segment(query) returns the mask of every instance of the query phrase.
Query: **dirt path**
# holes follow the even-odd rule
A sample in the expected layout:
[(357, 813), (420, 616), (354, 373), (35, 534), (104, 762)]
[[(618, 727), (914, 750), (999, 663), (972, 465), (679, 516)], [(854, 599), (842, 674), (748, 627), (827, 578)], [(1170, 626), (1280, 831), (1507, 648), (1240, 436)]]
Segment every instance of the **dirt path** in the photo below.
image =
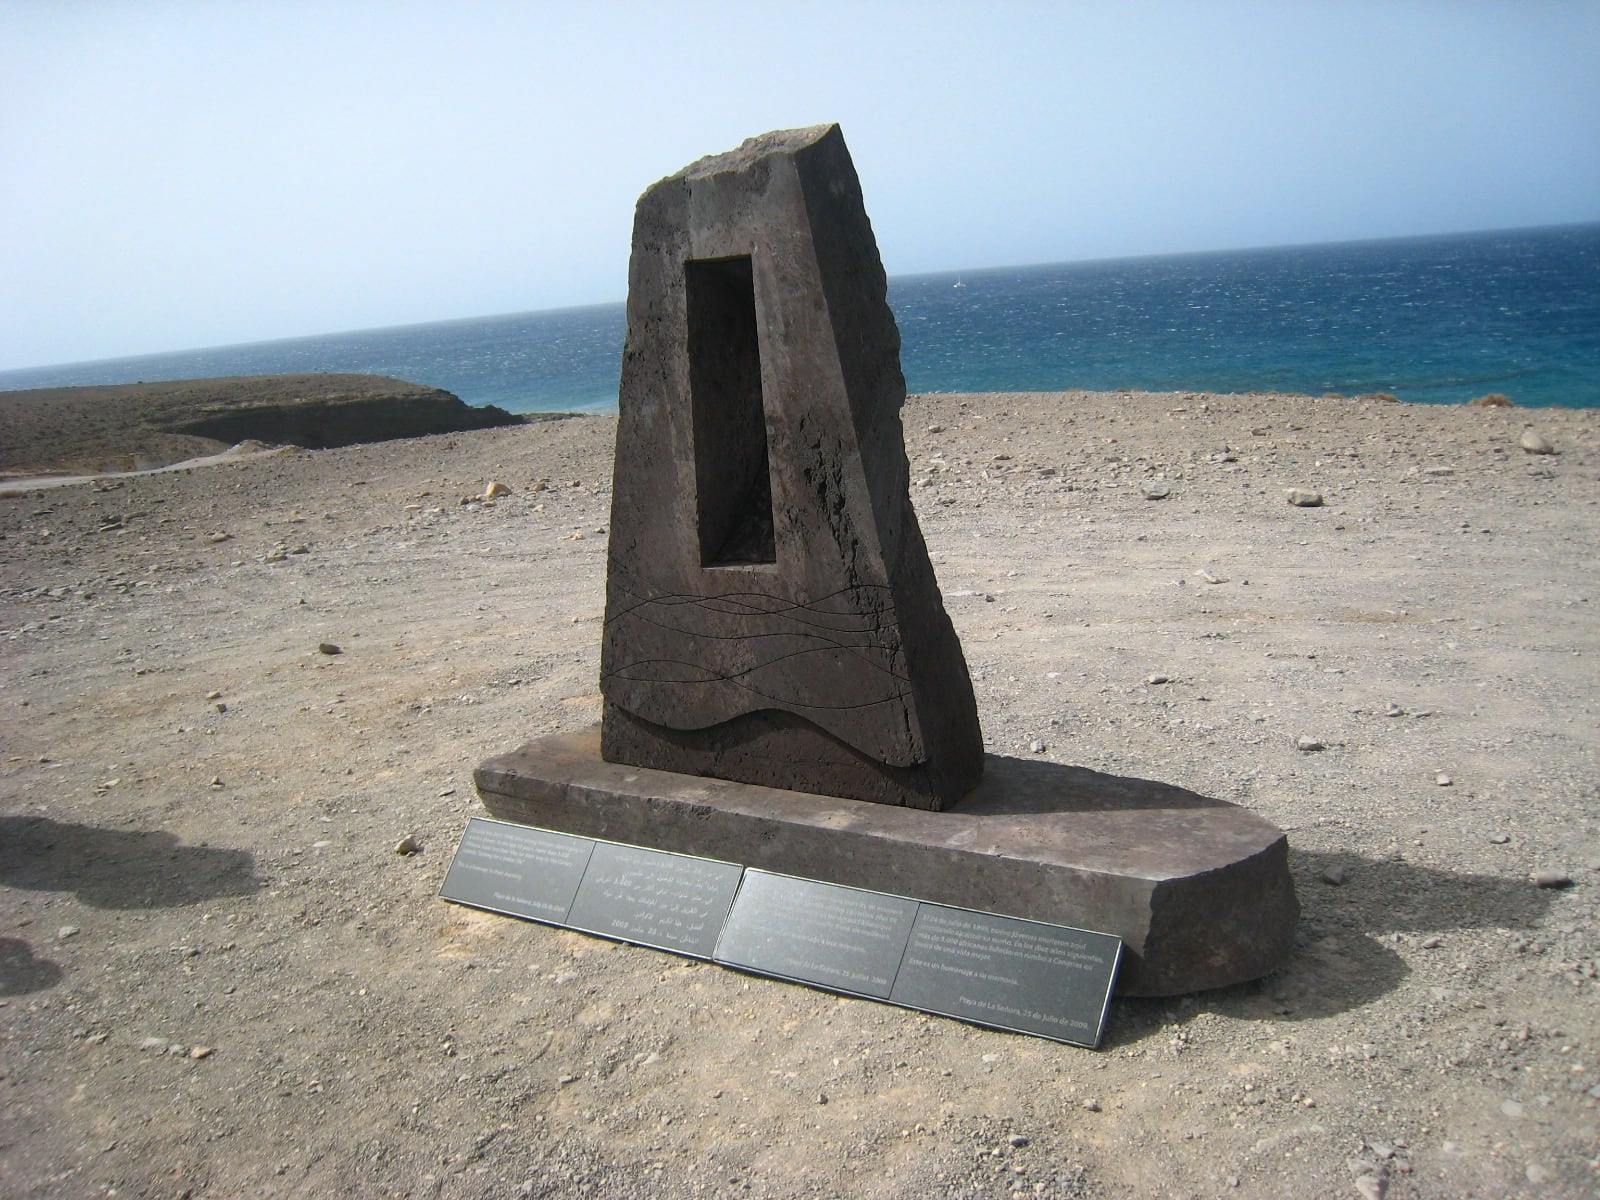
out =
[[(906, 414), (915, 496), (951, 615), (964, 641), (990, 748), (1179, 784), (1248, 806), (1288, 829), (1304, 917), (1292, 962), (1261, 983), (1169, 1001), (1115, 1001), (1104, 1050), (1088, 1052), (760, 979), (444, 904), (435, 895), (467, 816), (478, 813), (471, 768), (533, 735), (594, 722), (612, 420), (595, 418), (307, 453), (32, 492), (0, 503), (0, 1195), (202, 1197), (535, 1196), (1582, 1197), (1600, 1187), (1600, 721), (1600, 413), (1432, 408), (1302, 398), (1068, 394), (914, 398)], [(1560, 453), (1527, 455), (1517, 441), (1531, 423)], [(493, 479), (514, 489), (493, 503), (462, 504)], [(1285, 503), (1294, 487), (1320, 491), (1320, 508)]]

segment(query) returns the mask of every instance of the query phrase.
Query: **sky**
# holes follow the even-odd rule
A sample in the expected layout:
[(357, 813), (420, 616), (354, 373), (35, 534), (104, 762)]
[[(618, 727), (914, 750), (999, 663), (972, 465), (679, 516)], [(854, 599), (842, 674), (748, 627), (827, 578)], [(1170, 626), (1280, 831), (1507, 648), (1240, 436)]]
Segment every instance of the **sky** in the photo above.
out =
[(1053, 1), (881, 0), (431, 3), (0, 0), (0, 370), (349, 330), (623, 300), (634, 200), (656, 179), (768, 129), (840, 122), (855, 163), (889, 274), (1600, 221), (1600, 1), (1320, 0)]

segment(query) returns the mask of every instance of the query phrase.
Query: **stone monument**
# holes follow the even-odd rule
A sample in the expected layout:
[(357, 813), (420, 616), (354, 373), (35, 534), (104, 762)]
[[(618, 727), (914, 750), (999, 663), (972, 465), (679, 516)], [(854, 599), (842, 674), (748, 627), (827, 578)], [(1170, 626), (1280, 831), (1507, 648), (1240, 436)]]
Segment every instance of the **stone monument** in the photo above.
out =
[(602, 728), (543, 738), (481, 764), (475, 778), (488, 810), (499, 819), (977, 910), (1116, 934), (1124, 942), (1119, 994), (1168, 995), (1237, 983), (1272, 971), (1288, 953), (1298, 912), (1282, 830), (1243, 809), (1172, 786), (984, 753), (970, 681), (909, 499), (898, 335), (856, 174), (837, 126), (770, 133), (688, 167), (645, 191), (636, 211), (619, 413), (601, 672)]
[(975, 786), (983, 770), (982, 740), (967, 667), (939, 594), (909, 494), (900, 412), (905, 397), (897, 328), (886, 300), (886, 282), (852, 162), (836, 125), (764, 135), (729, 153), (702, 160), (650, 188), (638, 203), (630, 271), (627, 340), (622, 367), (602, 664), (603, 756), (609, 761), (928, 809), (943, 809)]

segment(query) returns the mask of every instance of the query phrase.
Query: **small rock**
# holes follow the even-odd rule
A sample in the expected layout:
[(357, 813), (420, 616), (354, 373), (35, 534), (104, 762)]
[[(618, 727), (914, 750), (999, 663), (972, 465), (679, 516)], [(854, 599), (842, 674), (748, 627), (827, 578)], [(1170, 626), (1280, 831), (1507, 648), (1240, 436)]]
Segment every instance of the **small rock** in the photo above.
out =
[(1504, 845), (1510, 842), (1510, 836), (1503, 833), (1498, 833), (1490, 836), (1488, 840), (1490, 844), (1497, 845)]
[(944, 432), (944, 427), (938, 424), (928, 425), (926, 431), (931, 434), (936, 434)]
[(1081, 1104), (1083, 1110), (1093, 1113), (1097, 1113), (1102, 1111), (1100, 1103), (1094, 1099), (1084, 1099)]
[(1167, 674), (1155, 673), (1146, 677), (1145, 682), (1146, 684), (1154, 686), (1162, 685), (1170, 682), (1170, 678)]
[(327, 656), (335, 656), (342, 653), (341, 647), (336, 644), (325, 642), (318, 643), (317, 651), (321, 654)]
[(1204, 582), (1208, 584), (1215, 585), (1223, 584), (1229, 582), (1228, 577), (1222, 574), (1206, 568), (1201, 568), (1196, 573), (1199, 578)]
[(1013, 1135), (1008, 1139), (1010, 1145), (1014, 1148), (1022, 1148), (1030, 1144), (1030, 1139), (1024, 1135)]
[(1365, 1200), (1384, 1200), (1388, 1190), (1388, 1182), (1386, 1177), (1380, 1174), (1367, 1174), (1358, 1177), (1355, 1181), (1355, 1187), (1358, 1194)]
[(154, 1037), (147, 1037), (140, 1042), (140, 1049), (144, 1051), (153, 1051), (160, 1050), (164, 1051), (167, 1045), (165, 1039)]
[(225, 532), (219, 532), (210, 536), (209, 541), (212, 543), (222, 543), (230, 540), (231, 535)]
[(219, 700), (222, 694), (219, 690), (212, 690), (205, 695), (204, 699), (209, 702), (213, 702)]
[(80, 931), (78, 927), (70, 925), (66, 925), (59, 928), (57, 935), (58, 940), (64, 941), (69, 939), (78, 935)]
[(224, 702), (218, 701), (213, 706), (214, 710), (219, 714), (225, 714), (228, 710), (228, 705)]
[(1384, 716), (1389, 717), (1399, 717), (1405, 715), (1405, 710), (1397, 704), (1391, 702), (1386, 705)]
[(1326, 749), (1325, 743), (1319, 739), (1306, 735), (1300, 735), (1296, 741), (1296, 747), (1299, 751), (1308, 753), (1322, 751)]
[(1453, 780), (1448, 774), (1442, 773), (1437, 773), (1435, 779), (1436, 786), (1445, 787), (1452, 786)]
[(1532, 880), (1539, 888), (1554, 889), (1564, 888), (1572, 884), (1570, 873), (1557, 868), (1542, 868), (1532, 873)]
[(1347, 882), (1348, 876), (1347, 869), (1342, 866), (1332, 866), (1325, 869), (1320, 876), (1321, 881), (1332, 886), (1342, 886)]
[(1537, 1185), (1547, 1182), (1551, 1177), (1552, 1173), (1549, 1168), (1537, 1163), (1529, 1163), (1525, 1169), (1524, 1174), (1529, 1183)]
[(1519, 445), (1526, 453), (1538, 455), (1549, 455), (1555, 452), (1554, 445), (1546, 438), (1535, 430), (1527, 429), (1522, 434), (1519, 441)]
[(395, 846), (395, 854), (402, 856), (408, 856), (418, 853), (421, 848), (419, 843), (413, 835), (407, 835), (398, 841)]
[(1318, 492), (1313, 490), (1297, 488), (1291, 488), (1286, 491), (1286, 498), (1289, 505), (1297, 507), (1317, 507), (1323, 505), (1323, 496)]
[(1156, 481), (1149, 481), (1142, 485), (1143, 494), (1147, 500), (1158, 500), (1166, 498), (1170, 495), (1170, 486), (1164, 482)]
[(502, 496), (510, 494), (512, 489), (504, 483), (499, 481), (491, 481), (486, 487), (481, 498), (485, 500), (492, 500)]
[(1420, 943), (1421, 949), (1434, 949), (1439, 947), (1442, 943), (1442, 939), (1436, 935), (1430, 935)]
[(1041, 740), (1036, 739), (1030, 742), (1029, 748), (1031, 752), (1037, 754), (1045, 752), (1047, 748), (1046, 743)]
[(191, 1059), (199, 1060), (207, 1058), (213, 1055), (215, 1051), (214, 1047), (204, 1046), (194, 1046), (189, 1050), (188, 1055)]

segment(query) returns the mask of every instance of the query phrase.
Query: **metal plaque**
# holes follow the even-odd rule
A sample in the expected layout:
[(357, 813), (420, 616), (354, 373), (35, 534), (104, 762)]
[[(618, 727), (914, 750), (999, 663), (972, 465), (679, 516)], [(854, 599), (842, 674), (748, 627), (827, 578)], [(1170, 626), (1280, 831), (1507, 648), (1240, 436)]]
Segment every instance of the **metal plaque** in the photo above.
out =
[(574, 929), (704, 959), (711, 957), (744, 870), (736, 864), (609, 842), (598, 842), (565, 923)]
[(1031, 920), (991, 914), (761, 870), (695, 856), (592, 839), (530, 826), (473, 817), (468, 824), (439, 894), (447, 900), (712, 961), (723, 965), (980, 1024), (1089, 1047), (1099, 1043), (1123, 945), (1118, 937)]
[(918, 905), (914, 900), (783, 875), (748, 868), (714, 954), (715, 962), (879, 1000), (888, 1000)]
[(890, 998), (893, 1003), (1007, 1029), (1092, 1047), (1099, 1044), (1122, 944), (1118, 937), (1037, 922), (926, 903), (920, 905)]
[(596, 844), (594, 840), (529, 826), (471, 817), (440, 892), (442, 898), (497, 912), (558, 924), (565, 921)]

